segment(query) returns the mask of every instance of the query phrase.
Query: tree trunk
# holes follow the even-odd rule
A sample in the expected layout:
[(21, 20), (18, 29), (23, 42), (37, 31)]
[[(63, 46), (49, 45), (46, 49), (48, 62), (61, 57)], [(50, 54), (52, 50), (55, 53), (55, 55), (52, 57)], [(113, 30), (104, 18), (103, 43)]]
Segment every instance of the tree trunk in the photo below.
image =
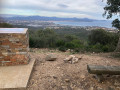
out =
[(115, 52), (120, 52), (120, 36), (118, 42)]

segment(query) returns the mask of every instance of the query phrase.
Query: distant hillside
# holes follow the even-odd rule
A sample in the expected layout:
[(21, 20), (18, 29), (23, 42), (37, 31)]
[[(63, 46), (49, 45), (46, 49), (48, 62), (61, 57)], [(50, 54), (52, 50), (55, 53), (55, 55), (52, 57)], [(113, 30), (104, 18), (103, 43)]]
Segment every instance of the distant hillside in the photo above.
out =
[(14, 15), (4, 14), (0, 14), (0, 17), (4, 18), (6, 20), (29, 20), (27, 21), (31, 20), (35, 20), (46, 21), (76, 21), (81, 22), (79, 21), (84, 22), (88, 22), (97, 21), (93, 19), (83, 18), (64, 18), (56, 17), (52, 17), (38, 16), (28, 16)]
[(0, 17), (4, 18), (9, 17), (20, 17), (18, 16), (22, 17), (24, 15), (20, 15), (8, 14), (0, 14)]

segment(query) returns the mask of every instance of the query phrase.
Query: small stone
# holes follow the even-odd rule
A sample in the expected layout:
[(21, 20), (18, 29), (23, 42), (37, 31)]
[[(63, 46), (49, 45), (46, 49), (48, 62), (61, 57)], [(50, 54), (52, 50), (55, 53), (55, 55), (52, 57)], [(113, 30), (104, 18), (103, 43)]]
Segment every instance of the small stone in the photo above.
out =
[(55, 79), (57, 79), (57, 77), (55, 76), (52, 77)]
[[(73, 88), (72, 90), (83, 90), (84, 89), (78, 88), (78, 87)], [(69, 90), (69, 89), (68, 89)], [(71, 90), (71, 89), (70, 89)]]
[(97, 87), (97, 90), (103, 90), (103, 88), (99, 87)]
[(57, 67), (57, 69), (60, 69), (60, 67)]
[(92, 78), (97, 79), (95, 75), (93, 75)]
[(116, 90), (112, 87), (107, 87), (107, 90)]
[(115, 87), (119, 90), (120, 90), (120, 87)]
[(44, 63), (40, 63), (43, 65), (44, 65)]
[(55, 61), (57, 58), (58, 57), (54, 54), (50, 54), (46, 56), (45, 60), (48, 61)]
[(66, 86), (62, 86), (63, 89), (66, 89), (68, 87)]
[(107, 59), (106, 63), (108, 64), (109, 62)]
[(99, 83), (103, 83), (102, 82), (104, 79), (105, 78), (101, 75), (96, 75), (96, 79), (97, 79)]
[(83, 89), (77, 88), (77, 90), (81, 90)]
[(94, 87), (90, 87), (90, 89), (88, 90), (94, 90)]
[(114, 85), (117, 86), (119, 86), (120, 84), (118, 81), (115, 81)]
[(111, 75), (108, 74), (106, 77), (110, 77)]
[(2, 56), (0, 58), (1, 59), (4, 57)]
[(85, 78), (85, 75), (83, 75), (79, 76), (83, 79)]
[(69, 79), (65, 79), (65, 82), (70, 82), (70, 80)]
[(72, 64), (78, 63), (78, 58), (73, 58), (72, 60)]

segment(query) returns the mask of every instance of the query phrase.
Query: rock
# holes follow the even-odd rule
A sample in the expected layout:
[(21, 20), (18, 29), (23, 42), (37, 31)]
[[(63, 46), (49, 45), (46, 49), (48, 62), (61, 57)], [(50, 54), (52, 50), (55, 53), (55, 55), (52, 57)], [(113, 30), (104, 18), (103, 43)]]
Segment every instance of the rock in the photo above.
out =
[(115, 87), (119, 90), (120, 90), (120, 87)]
[(112, 75), (107, 74), (109, 75), (106, 75), (106, 77), (110, 77)]
[(43, 65), (44, 65), (44, 63), (40, 63)]
[(99, 83), (103, 83), (102, 82), (104, 79), (105, 78), (101, 75), (95, 75), (95, 79), (97, 79)]
[(57, 77), (55, 76), (52, 77), (55, 79), (57, 79)]
[(57, 69), (60, 69), (60, 67), (57, 67)]
[(109, 86), (108, 88), (107, 86), (107, 90), (116, 90), (114, 88)]
[(94, 76), (93, 74), (92, 78), (97, 79), (95, 74)]
[(62, 86), (63, 89), (67, 89), (67, 86)]
[(79, 88), (78, 88), (75, 90), (83, 90)]
[(70, 80), (69, 79), (65, 79), (65, 82), (70, 82)]
[(90, 87), (90, 89), (88, 90), (94, 90), (94, 87)]
[(78, 63), (78, 60), (80, 59), (76, 58), (72, 58), (72, 63), (71, 61), (72, 64), (77, 63)]
[(81, 56), (80, 58), (73, 56), (75, 55), (71, 55), (63, 60), (65, 61), (63, 62), (68, 63), (72, 63), (70, 64), (78, 63), (79, 60), (83, 58)]
[(70, 49), (69, 49), (67, 50), (66, 51), (66, 52), (70, 52)]
[(67, 89), (70, 90), (84, 90), (78, 87), (74, 87), (76, 88)]
[(85, 78), (85, 75), (83, 75), (79, 76), (83, 79)]
[(105, 90), (103, 88), (99, 87), (97, 87), (97, 90)]
[(72, 60), (72, 59), (76, 57), (74, 55), (70, 55), (70, 56), (64, 59), (64, 62), (68, 62)]
[(114, 85), (117, 86), (119, 86), (120, 84), (118, 81), (115, 81)]
[(50, 54), (46, 56), (45, 60), (48, 61), (55, 61), (57, 58), (57, 56), (53, 54)]

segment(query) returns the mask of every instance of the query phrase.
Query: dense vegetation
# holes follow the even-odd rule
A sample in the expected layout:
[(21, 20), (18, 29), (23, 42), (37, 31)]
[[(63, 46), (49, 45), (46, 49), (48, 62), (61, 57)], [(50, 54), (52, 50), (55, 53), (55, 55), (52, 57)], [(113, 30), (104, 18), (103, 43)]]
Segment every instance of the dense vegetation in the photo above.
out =
[(30, 47), (41, 48), (57, 48), (62, 51), (66, 51), (67, 49), (71, 49), (75, 51), (76, 52), (90, 51), (91, 52), (110, 52), (114, 51), (117, 44), (119, 38), (118, 34), (114, 33), (111, 33), (104, 30), (99, 29), (97, 30), (88, 31), (84, 29), (81, 28), (81, 29), (62, 28), (62, 29), (55, 30), (49, 29), (36, 30), (36, 31), (31, 30), (30, 33)]
[(118, 39), (119, 39), (119, 35), (116, 33), (111, 33), (104, 30), (103, 30), (97, 29), (99, 30), (95, 30), (91, 31), (91, 34), (89, 36), (89, 46), (92, 48), (89, 48), (93, 51), (98, 52), (110, 52), (114, 51), (117, 45)]

